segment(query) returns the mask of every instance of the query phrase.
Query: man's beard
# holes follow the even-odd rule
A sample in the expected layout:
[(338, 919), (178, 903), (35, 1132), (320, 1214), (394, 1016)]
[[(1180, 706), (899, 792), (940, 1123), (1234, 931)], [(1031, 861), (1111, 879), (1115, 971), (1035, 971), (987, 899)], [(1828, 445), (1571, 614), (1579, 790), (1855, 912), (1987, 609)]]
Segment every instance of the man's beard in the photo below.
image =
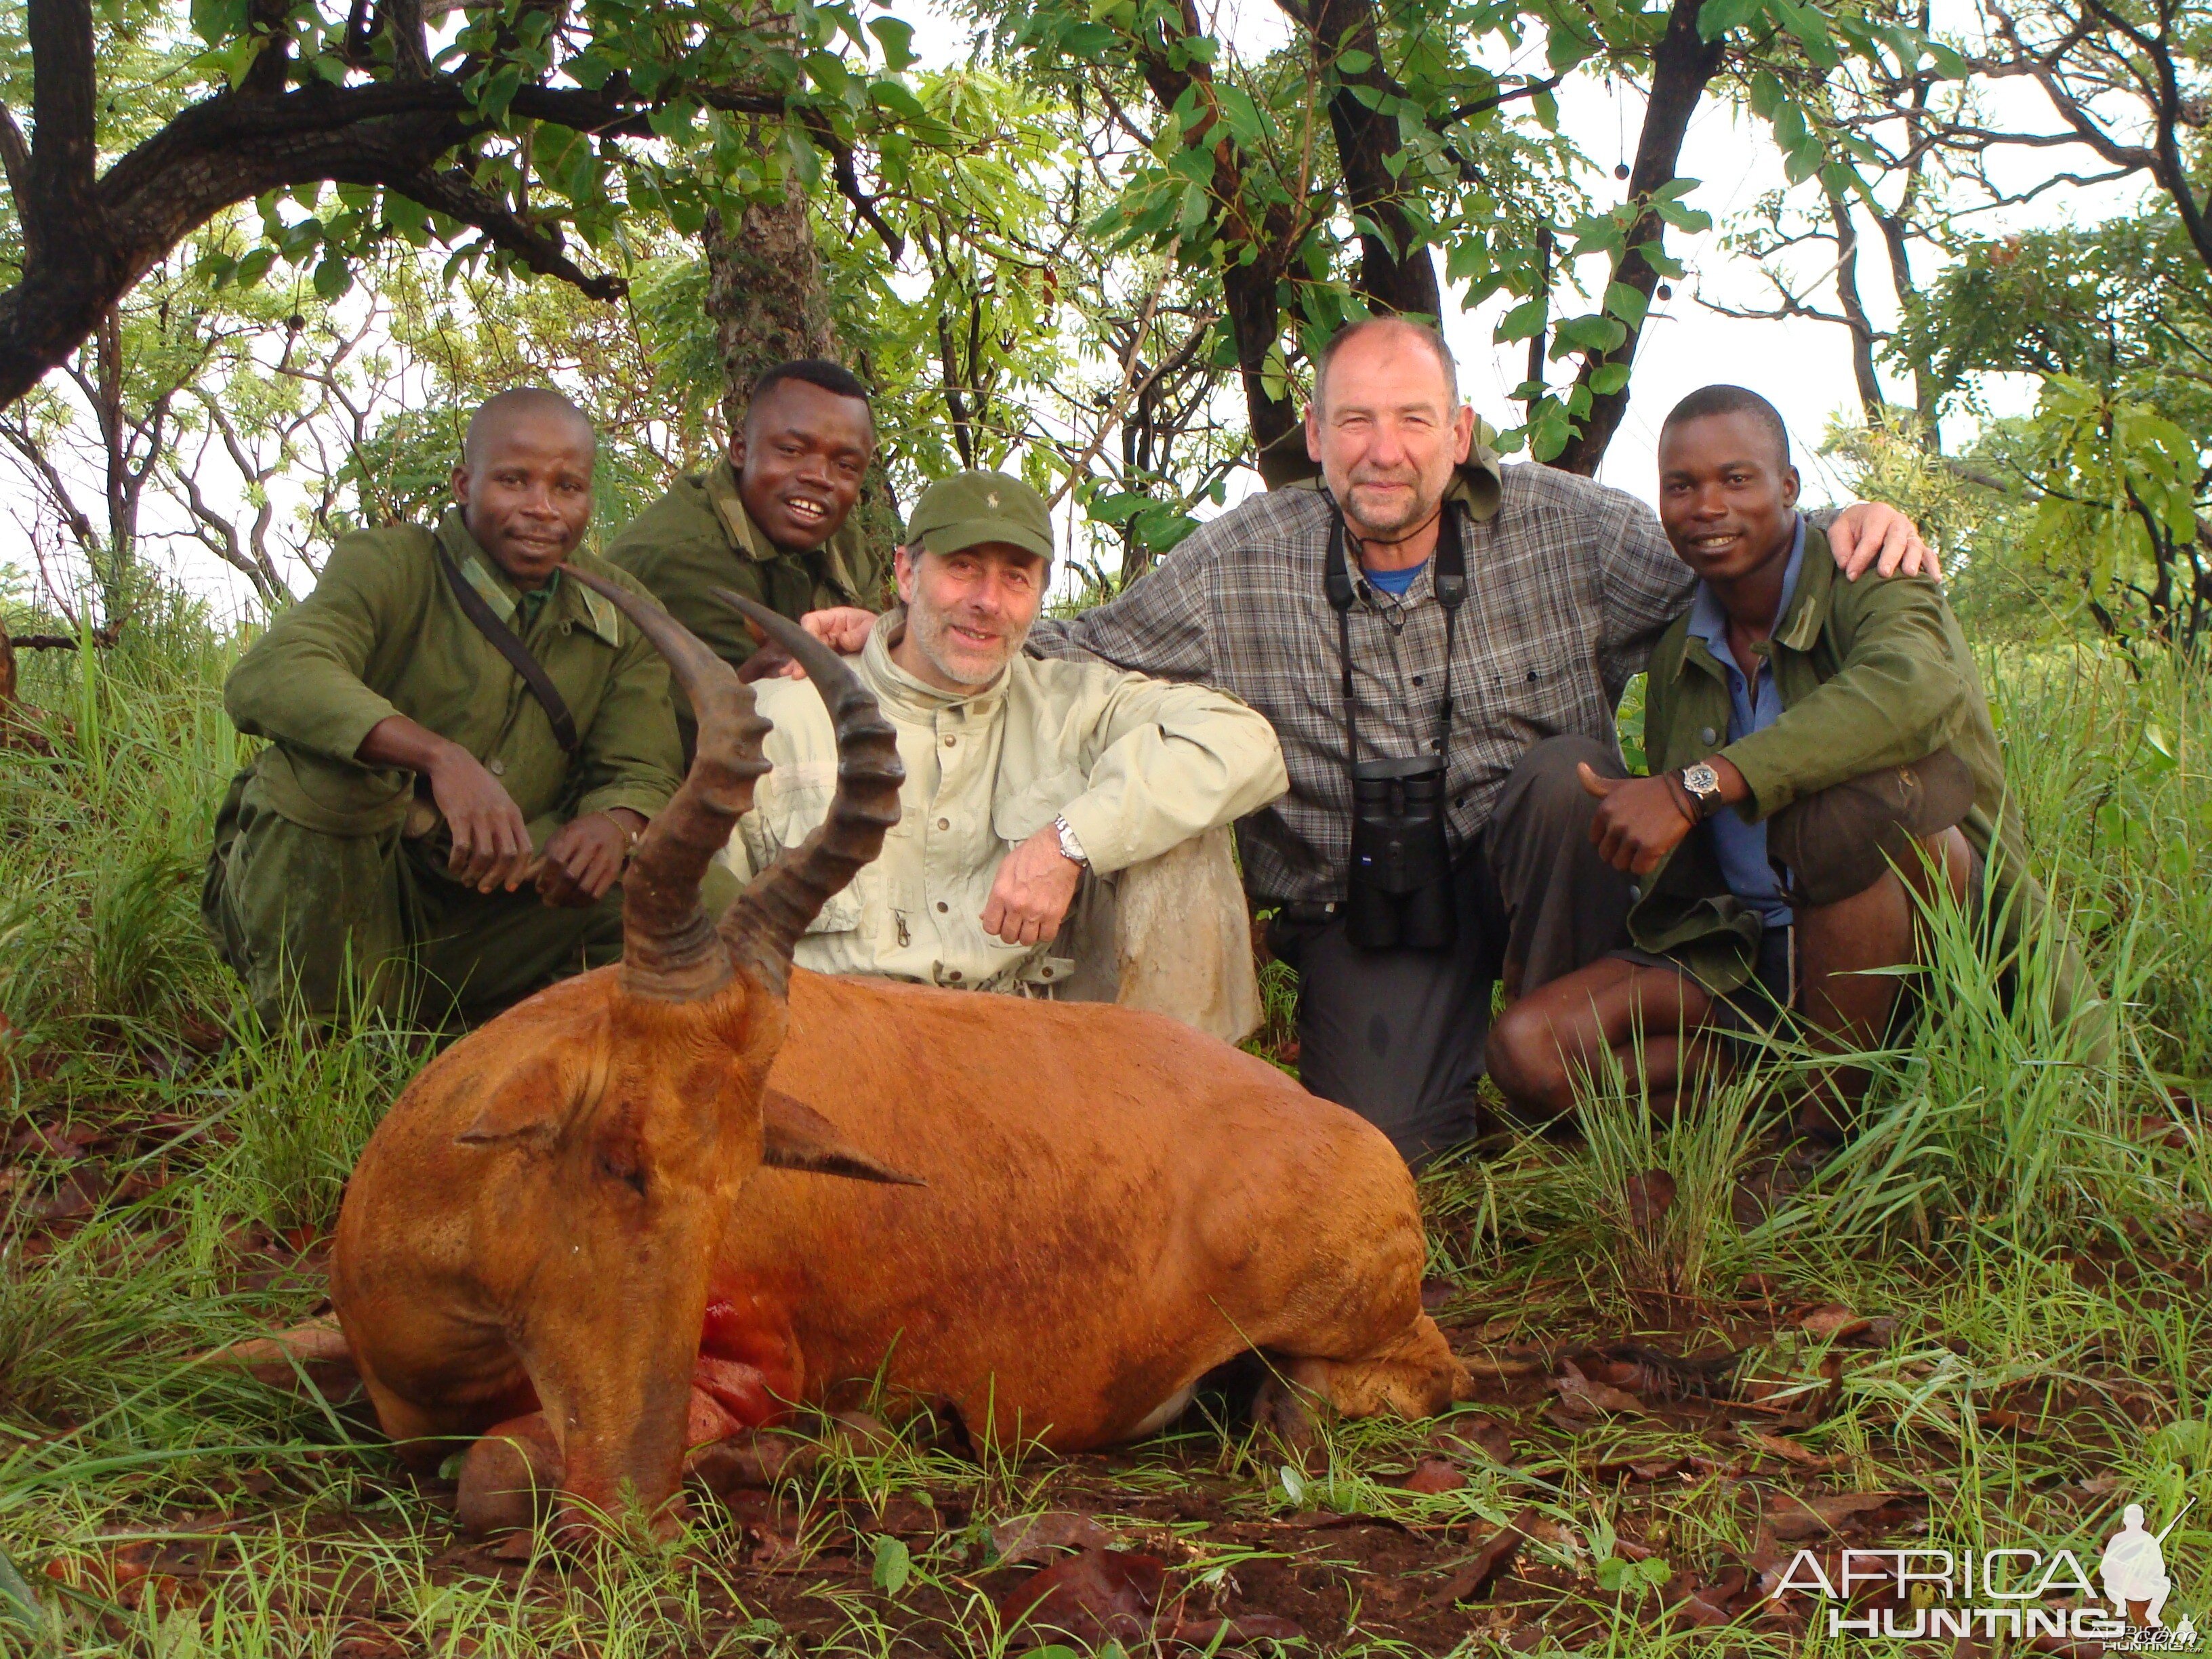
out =
[(997, 661), (981, 678), (969, 679), (970, 667), (955, 660), (951, 618), (945, 613), (932, 611), (911, 602), (908, 608), (907, 627), (919, 653), (944, 678), (970, 690), (981, 690), (998, 679), (1008, 661), (1019, 652), (1030, 629), (1027, 624), (1012, 635), (1001, 635), (998, 641), (1000, 653)]
[[(1436, 514), (1442, 500), (1441, 495), (1432, 498), (1425, 494), (1421, 479), (1405, 481), (1395, 479), (1355, 480), (1347, 487), (1346, 505), (1365, 539), (1382, 542), (1418, 529)], [(1360, 494), (1363, 486), (1403, 483), (1411, 483), (1411, 495), (1395, 495), (1385, 499), (1405, 501), (1405, 506), (1382, 517), (1370, 517)]]

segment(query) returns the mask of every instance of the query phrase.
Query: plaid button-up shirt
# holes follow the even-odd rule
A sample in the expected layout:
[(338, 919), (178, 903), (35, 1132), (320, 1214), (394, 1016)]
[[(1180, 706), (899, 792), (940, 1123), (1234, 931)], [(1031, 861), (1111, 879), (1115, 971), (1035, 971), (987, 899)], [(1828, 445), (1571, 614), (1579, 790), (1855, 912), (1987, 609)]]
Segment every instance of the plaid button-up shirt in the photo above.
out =
[[(1486, 465), (1466, 470), (1452, 496), (1462, 505), (1468, 593), (1456, 623), (1447, 777), (1452, 842), (1464, 848), (1481, 831), (1514, 761), (1534, 743), (1561, 733), (1589, 736), (1617, 750), (1614, 719), (1620, 695), (1667, 623), (1686, 607), (1696, 579), (1671, 550), (1649, 505), (1626, 493), (1542, 465)], [(1280, 739), (1290, 779), (1289, 793), (1238, 826), (1246, 886), (1268, 902), (1340, 902), (1345, 895), (1352, 810), (1336, 616), (1323, 593), (1323, 568), (1334, 507), (1318, 491), (1293, 488), (1255, 496), (1194, 532), (1156, 570), (1114, 600), (1066, 622), (1039, 621), (1030, 643), (1043, 655), (1093, 654), (1124, 668), (1227, 689), (1269, 719)], [(1444, 691), (1444, 611), (1433, 595), (1432, 560), (1401, 600), (1357, 580), (1350, 629), (1360, 757), (1409, 757), (1433, 746)]]

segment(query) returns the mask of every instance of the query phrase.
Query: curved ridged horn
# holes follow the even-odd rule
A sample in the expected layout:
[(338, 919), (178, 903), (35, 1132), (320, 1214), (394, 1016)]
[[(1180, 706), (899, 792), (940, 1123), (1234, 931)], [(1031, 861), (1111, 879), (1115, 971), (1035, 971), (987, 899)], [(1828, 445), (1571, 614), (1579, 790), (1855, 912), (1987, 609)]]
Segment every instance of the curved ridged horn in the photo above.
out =
[(720, 658), (655, 602), (567, 563), (564, 573), (613, 602), (664, 658), (694, 708), (698, 726), (695, 757), (680, 788), (645, 830), (623, 878), (624, 948), (622, 976), (625, 990), (663, 1000), (693, 1001), (714, 995), (733, 976), (729, 952), (699, 902), (702, 878), (711, 857), (726, 846), (736, 822), (751, 805), (756, 782), (769, 769), (762, 748), (770, 725), (756, 713), (752, 692)]
[(848, 884), (860, 868), (878, 856), (885, 834), (900, 818), (898, 793), (904, 776), (895, 732), (874, 699), (838, 654), (793, 622), (738, 594), (715, 588), (713, 594), (762, 628), (799, 663), (830, 709), (839, 757), (837, 787), (823, 822), (799, 846), (783, 854), (752, 881), (722, 920), (721, 932), (734, 957), (750, 962), (773, 989), (783, 990), (797, 941), (830, 897)]

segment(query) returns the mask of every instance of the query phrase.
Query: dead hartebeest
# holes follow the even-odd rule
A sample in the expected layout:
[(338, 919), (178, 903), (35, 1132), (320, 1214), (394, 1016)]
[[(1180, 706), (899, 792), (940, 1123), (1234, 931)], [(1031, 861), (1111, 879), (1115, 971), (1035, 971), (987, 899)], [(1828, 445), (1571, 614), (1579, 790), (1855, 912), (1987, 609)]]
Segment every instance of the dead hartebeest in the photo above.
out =
[(452, 1047), (405, 1090), (359, 1160), (338, 1222), (331, 1290), (343, 1333), (385, 1429), (417, 1458), (498, 1426), (558, 1489), (564, 1528), (634, 1504), (666, 1523), (690, 1451), (810, 1405), (842, 1406), (872, 1384), (944, 1407), (999, 1444), (1073, 1450), (1130, 1439), (1166, 1422), (1206, 1371), (1251, 1348), (1273, 1362), (1278, 1408), (1428, 1414), (1467, 1391), (1467, 1376), (1419, 1302), (1425, 1242), (1411, 1176), (1380, 1133), (1261, 1061), (1158, 1015), (812, 975), (791, 966), (795, 940), (896, 823), (901, 774), (891, 730), (848, 667), (791, 623), (734, 599), (799, 659), (832, 708), (841, 754), (835, 798), (821, 829), (754, 880), (717, 927), (701, 910), (699, 883), (766, 769), (750, 692), (700, 642), (651, 603), (572, 571), (617, 604), (663, 653), (701, 718), (696, 759), (677, 795), (647, 830), (625, 879), (625, 960), (532, 997)]

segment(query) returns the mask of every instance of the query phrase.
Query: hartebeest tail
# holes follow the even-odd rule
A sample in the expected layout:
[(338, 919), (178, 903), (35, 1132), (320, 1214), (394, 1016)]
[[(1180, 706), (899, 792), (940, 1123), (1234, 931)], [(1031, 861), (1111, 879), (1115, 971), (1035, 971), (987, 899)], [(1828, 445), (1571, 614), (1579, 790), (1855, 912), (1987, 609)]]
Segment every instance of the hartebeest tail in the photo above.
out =
[(566, 574), (608, 597), (662, 653), (700, 717), (696, 757), (681, 787), (645, 832), (625, 878), (623, 963), (550, 988), (458, 1042), (410, 1085), (372, 1139), (348, 1188), (333, 1257), (332, 1299), (386, 1429), (418, 1456), (441, 1455), (439, 1443), (543, 1407), (570, 1522), (634, 1504), (659, 1514), (676, 1492), (709, 1273), (736, 1192), (763, 1162), (882, 1181), (902, 1178), (836, 1141), (823, 1119), (766, 1091), (764, 1079), (785, 1037), (791, 956), (797, 937), (896, 823), (902, 774), (893, 730), (838, 656), (781, 617), (733, 599), (805, 665), (832, 709), (840, 751), (839, 786), (822, 830), (757, 878), (718, 928), (699, 898), (704, 869), (752, 801), (767, 727), (734, 672), (649, 599), (568, 566)]

